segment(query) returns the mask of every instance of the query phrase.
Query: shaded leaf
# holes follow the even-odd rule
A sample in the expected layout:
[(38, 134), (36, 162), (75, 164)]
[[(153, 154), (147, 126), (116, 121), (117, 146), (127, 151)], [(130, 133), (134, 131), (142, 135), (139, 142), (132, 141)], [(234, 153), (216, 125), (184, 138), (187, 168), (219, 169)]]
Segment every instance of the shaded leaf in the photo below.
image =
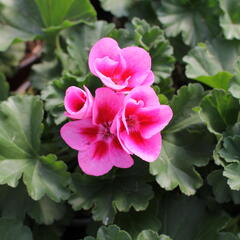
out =
[(217, 134), (221, 133), (226, 130), (227, 127), (232, 125), (237, 122), (238, 115), (240, 108), (240, 107), (239, 103), (237, 99), (233, 98), (231, 94), (225, 91), (221, 90), (213, 90), (206, 96), (203, 99), (200, 106), (201, 107), (200, 114), (201, 119), (206, 123), (208, 128), (210, 132)]
[(154, 232), (150, 230), (145, 230), (141, 232), (138, 237), (137, 240), (171, 240), (171, 238), (169, 238), (169, 237), (165, 235), (160, 235), (160, 236), (156, 233), (158, 232)]
[(0, 101), (2, 101), (6, 99), (7, 99), (9, 92), (9, 85), (7, 81), (6, 80), (5, 76), (1, 73), (0, 74)]
[(69, 202), (72, 206), (74, 210), (78, 210), (83, 209), (87, 210), (92, 208), (93, 219), (98, 221), (102, 220), (105, 225), (112, 222), (117, 211), (121, 211), (126, 212), (132, 207), (137, 211), (145, 210), (148, 206), (149, 200), (153, 198), (153, 192), (151, 186), (145, 183), (143, 178), (138, 177), (121, 175), (116, 178), (99, 178), (93, 177), (77, 174), (73, 175), (73, 187), (74, 195), (70, 198)]
[(228, 202), (232, 200), (235, 204), (239, 204), (240, 202), (240, 192), (231, 190), (227, 183), (227, 177), (226, 179), (223, 175), (223, 171), (221, 170), (216, 170), (209, 174), (208, 179), (208, 183), (212, 186), (214, 195), (217, 201), (217, 202), (222, 203)]
[(25, 226), (19, 221), (14, 219), (8, 218), (0, 218), (0, 235), (2, 239), (3, 240), (17, 240), (15, 239), (22, 240), (31, 240), (33, 239), (31, 231), (29, 228), (30, 227)]
[(5, 52), (0, 52), (0, 72), (1, 72), (8, 76), (12, 76), (15, 72), (19, 64), (25, 53), (25, 44), (23, 43), (18, 43), (13, 45)]

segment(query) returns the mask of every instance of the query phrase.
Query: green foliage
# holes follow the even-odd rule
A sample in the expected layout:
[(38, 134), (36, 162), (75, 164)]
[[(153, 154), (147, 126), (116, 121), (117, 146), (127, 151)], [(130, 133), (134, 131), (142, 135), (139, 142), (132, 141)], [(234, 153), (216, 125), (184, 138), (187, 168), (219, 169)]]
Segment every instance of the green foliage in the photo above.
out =
[(7, 81), (6, 80), (5, 76), (1, 73), (0, 74), (0, 101), (2, 101), (6, 99), (7, 99), (9, 92), (9, 85)]
[(38, 98), (29, 96), (21, 97), (18, 96), (9, 98), (8, 101), (0, 103), (0, 127), (1, 131), (0, 136), (0, 184), (8, 184), (9, 186), (16, 187), (20, 178), (23, 174), (23, 180), (28, 190), (29, 195), (35, 200), (41, 199), (44, 195), (48, 195), (52, 199), (58, 202), (69, 197), (69, 193), (66, 187), (69, 181), (69, 175), (66, 170), (67, 168), (63, 162), (56, 160), (56, 156), (52, 155), (44, 156), (39, 156), (40, 142), (40, 138), (42, 130), (42, 124), (41, 124), (43, 113), (42, 104)]
[[(238, 0), (102, 0), (98, 1), (82, 0), (0, 0), (0, 240), (7, 240), (71, 240), (81, 239), (88, 240), (239, 240), (240, 232), (238, 210), (240, 199), (240, 19), (240, 4)], [(132, 46), (138, 46), (148, 51), (151, 57), (155, 81), (153, 87), (161, 103), (169, 105), (173, 111), (173, 118), (167, 127), (162, 130), (162, 147), (160, 155), (156, 161), (148, 163), (134, 156), (134, 165), (128, 169), (113, 168), (111, 172), (101, 177), (89, 176), (80, 172), (77, 160), (77, 152), (69, 148), (61, 139), (60, 130), (67, 118), (64, 114), (64, 95), (69, 86), (88, 87), (93, 95), (96, 89), (102, 86), (101, 81), (90, 73), (88, 63), (89, 52), (94, 44), (103, 37), (110, 37), (116, 40), (121, 48)]]

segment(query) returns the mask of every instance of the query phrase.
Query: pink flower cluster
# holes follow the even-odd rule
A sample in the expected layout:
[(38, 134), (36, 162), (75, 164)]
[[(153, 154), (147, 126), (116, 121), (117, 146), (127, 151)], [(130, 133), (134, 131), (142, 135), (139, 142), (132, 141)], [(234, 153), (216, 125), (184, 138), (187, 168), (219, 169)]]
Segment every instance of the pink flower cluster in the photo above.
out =
[(154, 76), (151, 70), (151, 59), (148, 53), (144, 49), (137, 47), (128, 47), (121, 50), (116, 41), (110, 38), (103, 38), (96, 43), (90, 51), (89, 60), (90, 71), (100, 79), (106, 87), (98, 88), (95, 93), (95, 99), (86, 86), (83, 90), (73, 86), (67, 89), (64, 101), (66, 112), (66, 116), (73, 120), (65, 124), (61, 129), (61, 135), (65, 142), (72, 148), (78, 151), (78, 160), (80, 168), (87, 174), (97, 176), (105, 174), (111, 170), (113, 166), (120, 168), (130, 168), (134, 163), (131, 155), (134, 154), (146, 161), (151, 162), (157, 159), (161, 149), (161, 138), (160, 131), (168, 124), (171, 119), (173, 114), (171, 108), (166, 105), (160, 105), (158, 98), (153, 89), (150, 87), (154, 80)]

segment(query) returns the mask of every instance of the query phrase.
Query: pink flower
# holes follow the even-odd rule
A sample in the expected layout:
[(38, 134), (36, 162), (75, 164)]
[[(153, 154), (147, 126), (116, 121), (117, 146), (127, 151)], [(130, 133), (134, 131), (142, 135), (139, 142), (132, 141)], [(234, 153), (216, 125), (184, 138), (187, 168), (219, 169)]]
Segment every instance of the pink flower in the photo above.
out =
[(121, 49), (116, 41), (110, 38), (101, 38), (92, 48), (89, 55), (89, 66), (91, 73), (100, 78), (103, 83), (108, 87), (118, 91), (126, 92), (132, 89), (137, 86), (150, 86), (154, 81), (154, 76), (151, 70), (151, 59), (149, 54), (144, 49), (137, 47), (128, 47)]
[(161, 149), (161, 138), (160, 131), (168, 124), (171, 119), (173, 115), (172, 111), (170, 107), (166, 105), (160, 105), (158, 98), (154, 91), (151, 87), (142, 86), (134, 89), (126, 97), (124, 101), (124, 106), (122, 111), (118, 115), (116, 119), (114, 124), (116, 129), (118, 133), (118, 137), (123, 148), (130, 154), (134, 154), (146, 161), (151, 162), (157, 159)]
[(111, 131), (112, 122), (123, 105), (124, 97), (123, 93), (116, 93), (107, 88), (98, 88), (96, 92), (95, 100), (93, 104), (93, 114), (92, 119), (87, 119), (72, 121), (65, 124), (61, 129), (61, 135), (65, 142), (72, 148), (79, 151), (78, 160), (80, 168), (87, 174), (97, 176), (105, 174), (111, 170), (113, 166), (121, 168), (130, 168), (133, 164), (133, 160), (129, 154), (123, 149), (115, 133)]
[(86, 118), (91, 117), (92, 113), (93, 99), (93, 97), (87, 87), (84, 86), (85, 91), (77, 87), (73, 86), (71, 86), (66, 90), (66, 94), (64, 100), (64, 105), (66, 110), (65, 115), (70, 118), (73, 119), (82, 119)]

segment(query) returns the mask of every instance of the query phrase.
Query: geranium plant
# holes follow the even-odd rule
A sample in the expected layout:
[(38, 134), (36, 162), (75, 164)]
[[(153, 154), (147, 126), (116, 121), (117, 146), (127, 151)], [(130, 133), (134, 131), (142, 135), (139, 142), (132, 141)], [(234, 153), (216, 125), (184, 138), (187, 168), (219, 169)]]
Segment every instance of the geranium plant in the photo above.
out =
[(126, 0), (122, 1), (108, 0), (0, 0), (0, 240), (169, 240), (240, 240), (239, 204), (240, 200), (240, 5), (239, 0)]

